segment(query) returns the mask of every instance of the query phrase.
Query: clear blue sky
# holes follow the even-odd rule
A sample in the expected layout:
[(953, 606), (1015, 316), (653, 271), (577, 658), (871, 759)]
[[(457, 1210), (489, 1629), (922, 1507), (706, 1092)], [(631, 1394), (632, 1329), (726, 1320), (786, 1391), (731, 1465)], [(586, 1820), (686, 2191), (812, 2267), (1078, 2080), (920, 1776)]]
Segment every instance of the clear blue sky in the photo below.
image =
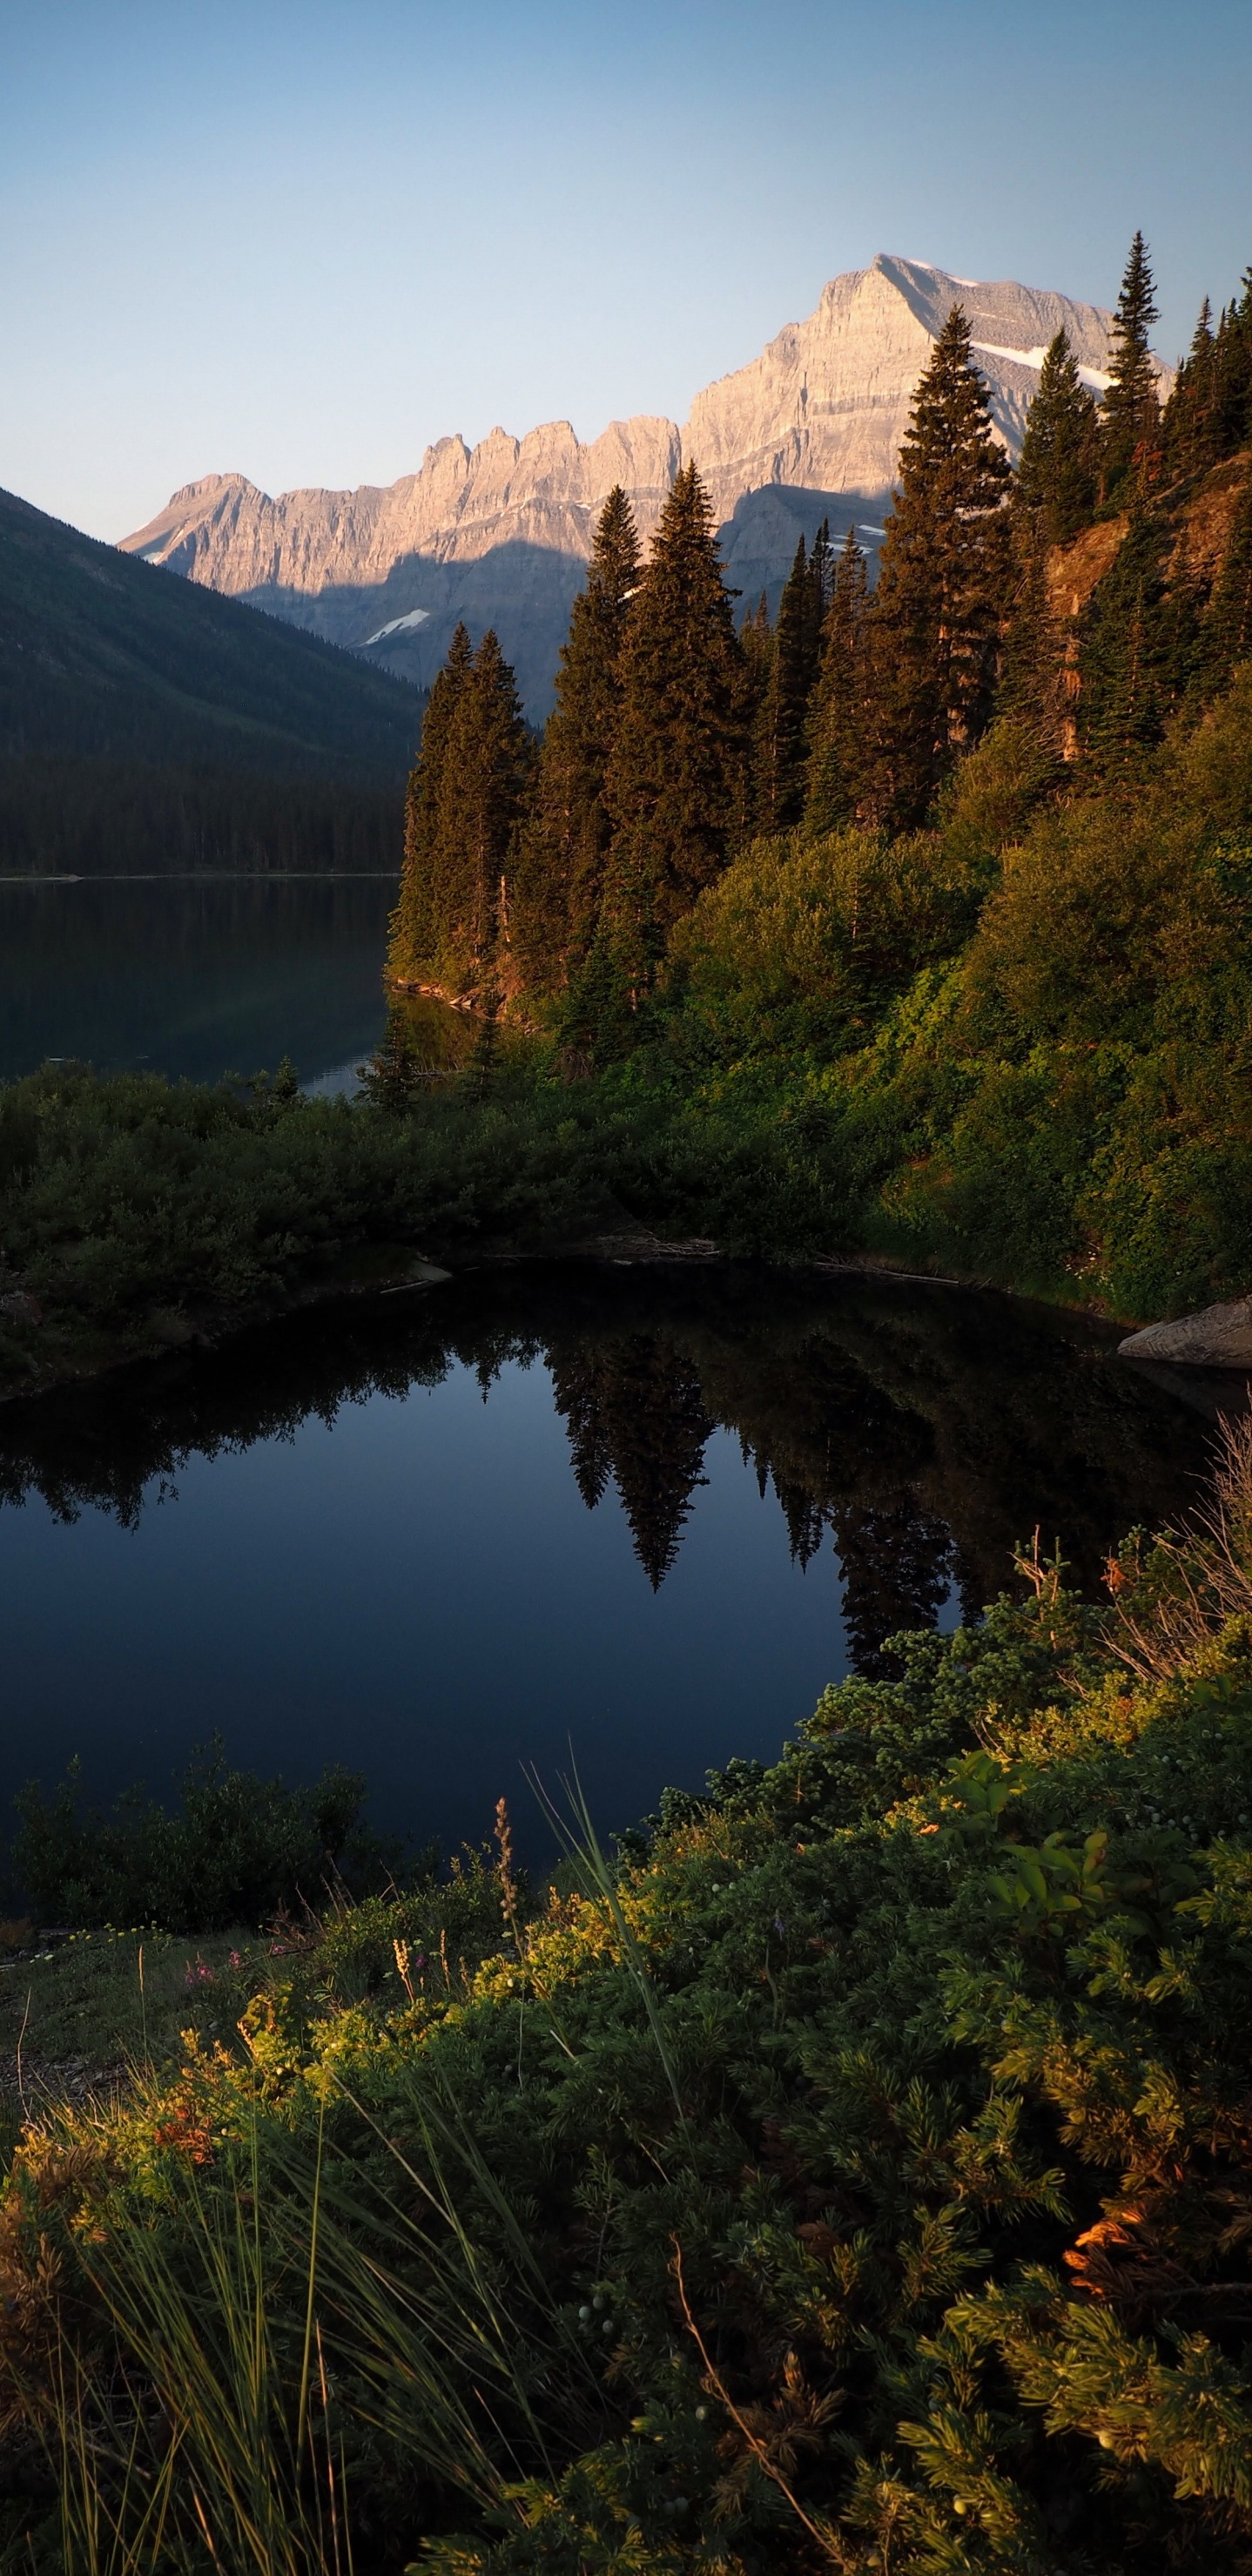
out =
[(826, 278), (887, 248), (979, 277), (1012, 276), (1111, 303), (1134, 226), (1147, 233), (1158, 277), (1163, 355), (1185, 346), (1204, 290), (1224, 301), (1252, 256), (1252, 9), (1245, 0), (838, 0), (582, 0), (217, 0), (0, 0), (0, 483), (110, 538), (141, 524), (180, 482), (237, 467), (267, 488), (393, 480), (439, 435), (569, 417), (582, 437), (632, 410), (684, 416), (692, 394), (812, 308)]

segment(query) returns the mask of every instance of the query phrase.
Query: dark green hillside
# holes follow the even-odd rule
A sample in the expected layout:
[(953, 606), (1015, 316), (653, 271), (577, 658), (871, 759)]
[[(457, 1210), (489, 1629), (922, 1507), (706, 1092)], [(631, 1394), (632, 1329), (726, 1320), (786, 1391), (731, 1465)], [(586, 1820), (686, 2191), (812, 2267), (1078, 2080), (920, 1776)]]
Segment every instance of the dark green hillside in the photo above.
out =
[(0, 493), (0, 874), (150, 871), (154, 869), (379, 869), (399, 862), (400, 790), (416, 748), (424, 699), (405, 684), (281, 622), (168, 575), (81, 534), (7, 493)]
[(421, 700), (406, 685), (307, 635), (199, 587), (176, 580), (85, 536), (7, 493), (0, 493), (0, 750), (7, 754), (53, 752), (155, 763), (343, 776), (387, 788), (402, 783), (413, 754)]

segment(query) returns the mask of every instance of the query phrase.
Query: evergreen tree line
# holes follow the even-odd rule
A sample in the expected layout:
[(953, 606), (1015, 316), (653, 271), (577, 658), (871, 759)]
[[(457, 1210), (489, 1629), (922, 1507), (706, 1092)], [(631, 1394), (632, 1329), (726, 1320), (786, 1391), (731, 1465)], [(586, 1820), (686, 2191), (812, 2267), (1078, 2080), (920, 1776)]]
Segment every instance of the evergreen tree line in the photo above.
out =
[(140, 762), (29, 752), (0, 759), (0, 876), (187, 873), (342, 872), (388, 874), (392, 869), (401, 808), (400, 790), (310, 776), (272, 777), (245, 770), (159, 768)]
[[(1252, 477), (1246, 483), (1212, 595), (1178, 566), (1176, 511), (1203, 475), (1252, 441), (1252, 269), (1214, 328), (1208, 305), (1165, 405), (1149, 341), (1156, 310), (1148, 251), (1137, 234), (1121, 286), (1105, 387), (1097, 399), (1061, 330), (1046, 353), (1015, 473), (996, 436), (964, 313), (953, 307), (916, 392), (874, 587), (853, 527), (836, 551), (824, 524), (810, 549), (802, 537), (773, 622), (764, 597), (736, 625), (706, 493), (693, 463), (676, 475), (645, 564), (627, 496), (617, 488), (606, 501), (560, 663), (554, 712), (536, 744), (493, 631), (475, 648), (461, 625), (432, 695), (407, 801), (404, 872), (390, 955), (396, 978), (478, 996), (492, 1010), (519, 993), (557, 1020), (567, 1046), (604, 1056), (625, 1040), (677, 923), (738, 853), (760, 838), (797, 829), (816, 838), (855, 823), (895, 835), (924, 825), (948, 776), (1000, 715), (1026, 721), (1043, 761), (1106, 776), (1136, 762), (1180, 705), (1206, 701), (1252, 648)], [(1077, 621), (1067, 617), (1049, 575), (1055, 555), (1103, 519), (1121, 522), (1112, 565)]]

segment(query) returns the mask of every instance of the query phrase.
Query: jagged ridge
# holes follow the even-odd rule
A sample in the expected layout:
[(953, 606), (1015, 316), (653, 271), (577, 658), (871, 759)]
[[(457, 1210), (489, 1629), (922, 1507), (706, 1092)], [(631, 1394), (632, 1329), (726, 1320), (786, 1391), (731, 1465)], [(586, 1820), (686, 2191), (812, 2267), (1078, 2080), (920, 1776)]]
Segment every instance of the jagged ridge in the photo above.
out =
[(560, 644), (603, 496), (618, 481), (628, 490), (647, 538), (678, 462), (694, 455), (718, 509), (729, 579), (749, 595), (782, 582), (799, 536), (828, 514), (837, 533), (854, 518), (874, 542), (917, 380), (952, 303), (965, 307), (1000, 435), (1015, 454), (1045, 345), (1063, 324), (1089, 381), (1102, 385), (1112, 315), (1049, 290), (962, 280), (927, 264), (881, 254), (865, 269), (835, 277), (806, 322), (787, 325), (757, 358), (698, 394), (685, 428), (649, 415), (618, 422), (585, 446), (567, 421), (545, 425), (519, 440), (497, 427), (474, 449), (455, 436), (429, 447), (420, 470), (390, 486), (266, 495), (240, 474), (209, 476), (185, 486), (148, 525), (122, 541), (123, 549), (265, 608), (425, 684), (435, 673), (458, 615), (476, 632), (494, 622), (533, 716), (545, 712)]

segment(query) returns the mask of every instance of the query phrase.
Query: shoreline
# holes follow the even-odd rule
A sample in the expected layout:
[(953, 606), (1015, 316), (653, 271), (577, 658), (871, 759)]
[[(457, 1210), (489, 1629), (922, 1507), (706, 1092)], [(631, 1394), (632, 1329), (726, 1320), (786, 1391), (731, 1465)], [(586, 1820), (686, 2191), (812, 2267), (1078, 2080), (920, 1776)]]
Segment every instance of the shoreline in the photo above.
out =
[[(480, 1271), (545, 1264), (621, 1267), (752, 1267), (787, 1275), (808, 1274), (827, 1281), (854, 1278), (956, 1291), (968, 1296), (1003, 1297), (1124, 1334), (1135, 1325), (1095, 1307), (977, 1277), (903, 1269), (886, 1257), (821, 1253), (785, 1262), (762, 1260), (748, 1263), (704, 1237), (661, 1237), (644, 1228), (596, 1234), (533, 1250), (490, 1251), (450, 1267), (399, 1245), (372, 1247), (334, 1277), (297, 1284), (286, 1295), (218, 1315), (207, 1309), (200, 1317), (154, 1313), (150, 1338), (139, 1347), (72, 1362), (35, 1382), (0, 1385), (0, 1407), (16, 1402), (30, 1402), (73, 1385), (175, 1357), (208, 1353), (249, 1331), (314, 1307), (365, 1298), (423, 1294)], [(1233, 1369), (1225, 1374), (1247, 1377), (1252, 1373)]]

